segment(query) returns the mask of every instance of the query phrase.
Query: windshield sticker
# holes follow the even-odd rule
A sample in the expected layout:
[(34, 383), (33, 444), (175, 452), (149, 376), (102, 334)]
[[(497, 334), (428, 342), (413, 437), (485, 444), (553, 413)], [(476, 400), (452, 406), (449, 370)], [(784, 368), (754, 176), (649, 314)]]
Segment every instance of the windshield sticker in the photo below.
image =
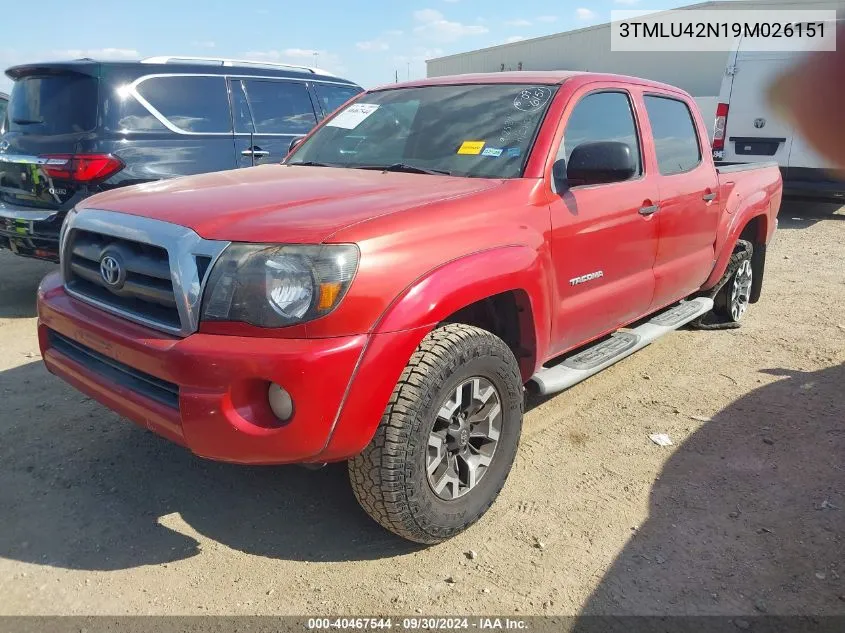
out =
[(505, 119), (505, 124), (499, 140), (502, 144), (508, 144), (513, 137), (513, 142), (521, 144), (530, 133), (532, 129), (529, 117), (522, 121), (517, 121), (510, 116)]
[(514, 100), (514, 107), (519, 110), (527, 112), (533, 112), (538, 110), (544, 106), (550, 99), (552, 93), (550, 89), (546, 87), (530, 87), (522, 90), (518, 96)]
[(504, 150), (499, 148), (486, 147), (480, 155), (485, 156), (497, 157), (501, 156)]
[(521, 149), (518, 147), (509, 147), (511, 148), (507, 148), (507, 156), (512, 158), (517, 157), (519, 157), (521, 153)]
[(380, 106), (376, 104), (357, 103), (350, 106), (332, 119), (325, 125), (328, 127), (336, 127), (346, 129), (354, 129), (375, 112)]
[(485, 144), (485, 141), (464, 141), (461, 145), (457, 151), (457, 154), (468, 155), (480, 155)]

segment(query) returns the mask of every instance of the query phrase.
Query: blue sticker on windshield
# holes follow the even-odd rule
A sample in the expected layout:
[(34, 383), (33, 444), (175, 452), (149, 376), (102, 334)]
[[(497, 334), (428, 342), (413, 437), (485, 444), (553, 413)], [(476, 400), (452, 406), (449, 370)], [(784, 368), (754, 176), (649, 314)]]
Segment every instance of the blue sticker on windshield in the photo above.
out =
[(519, 157), (521, 153), (521, 149), (518, 147), (510, 147), (512, 148), (507, 148), (507, 156), (510, 157)]
[(486, 147), (480, 155), (485, 156), (497, 157), (501, 156), (504, 150), (500, 148)]

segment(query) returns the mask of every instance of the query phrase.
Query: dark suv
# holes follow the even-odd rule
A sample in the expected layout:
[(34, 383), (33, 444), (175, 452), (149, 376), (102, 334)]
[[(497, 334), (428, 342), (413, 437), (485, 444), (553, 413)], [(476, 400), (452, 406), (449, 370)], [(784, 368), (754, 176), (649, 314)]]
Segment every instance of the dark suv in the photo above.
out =
[(87, 196), (116, 187), (205, 172), (221, 171), (279, 161), (287, 154), (292, 141), (307, 134), (326, 115), (363, 90), (358, 85), (323, 71), (306, 67), (222, 59), (155, 57), (136, 62), (99, 62), (91, 59), (15, 66), (5, 72), (14, 82), (0, 140), (0, 246), (19, 254), (57, 262), (59, 232), (67, 211)]

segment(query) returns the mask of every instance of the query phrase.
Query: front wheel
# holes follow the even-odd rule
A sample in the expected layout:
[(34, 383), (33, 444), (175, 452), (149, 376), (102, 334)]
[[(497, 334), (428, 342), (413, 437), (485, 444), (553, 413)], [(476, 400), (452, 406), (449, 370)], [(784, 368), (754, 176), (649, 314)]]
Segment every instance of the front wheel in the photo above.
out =
[(512, 352), (501, 339), (482, 329), (461, 324), (450, 324), (432, 331), (420, 344), (402, 374), (373, 439), (364, 451), (349, 462), (350, 481), (357, 499), (370, 516), (387, 529), (409, 540), (426, 544), (441, 542), (461, 532), (478, 520), (490, 507), (502, 488), (514, 461), (521, 429), (523, 410), (523, 391), (519, 368)]

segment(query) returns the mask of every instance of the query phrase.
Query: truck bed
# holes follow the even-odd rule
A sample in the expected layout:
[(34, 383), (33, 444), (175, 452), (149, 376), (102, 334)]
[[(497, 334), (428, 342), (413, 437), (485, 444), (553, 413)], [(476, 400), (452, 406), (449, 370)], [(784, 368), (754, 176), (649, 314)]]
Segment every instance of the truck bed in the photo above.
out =
[(771, 167), (779, 168), (777, 161), (753, 162), (739, 162), (715, 161), (715, 166), (718, 173), (731, 173)]

